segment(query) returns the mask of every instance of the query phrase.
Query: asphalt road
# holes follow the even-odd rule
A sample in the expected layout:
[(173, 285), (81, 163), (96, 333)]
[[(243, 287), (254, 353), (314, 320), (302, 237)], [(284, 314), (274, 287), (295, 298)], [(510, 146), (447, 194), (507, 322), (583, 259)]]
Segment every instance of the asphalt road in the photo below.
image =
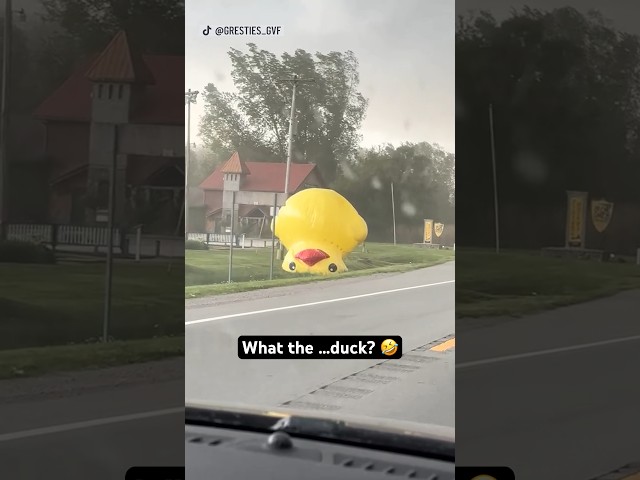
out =
[[(455, 263), (446, 264), (402, 274), (336, 280), (229, 296), (212, 302), (187, 302), (185, 313), (186, 321), (185, 346), (186, 350), (185, 393), (188, 401), (267, 407), (289, 406), (293, 408), (374, 416), (454, 427), (454, 381), (455, 347), (438, 352), (430, 349), (451, 339), (455, 333), (454, 302), (454, 277)], [(403, 358), (391, 361), (369, 360), (242, 360), (238, 358), (237, 338), (242, 335), (280, 335), (400, 335), (403, 339)]]
[(640, 324), (637, 313), (640, 302), (640, 292), (627, 292), (614, 297), (514, 320), (482, 322), (457, 320), (457, 342), (461, 347), (456, 368), (457, 460), (458, 465), (506, 465), (512, 467), (518, 480), (540, 479), (589, 480), (640, 460), (640, 384), (637, 370), (640, 363)]
[[(3, 397), (0, 406), (0, 455), (3, 478), (14, 478), (24, 480), (48, 478), (89, 478), (99, 480), (123, 479), (127, 469), (133, 465), (184, 466), (184, 384), (182, 379), (125, 385), (118, 379), (109, 386), (107, 382), (89, 391), (80, 391), (87, 383), (79, 382), (75, 391), (63, 391), (52, 395), (46, 378), (28, 381), (29, 399), (20, 398), (22, 392), (9, 382), (0, 382), (0, 389), (11, 388), (16, 398)], [(40, 400), (35, 395), (39, 387), (43, 393)]]

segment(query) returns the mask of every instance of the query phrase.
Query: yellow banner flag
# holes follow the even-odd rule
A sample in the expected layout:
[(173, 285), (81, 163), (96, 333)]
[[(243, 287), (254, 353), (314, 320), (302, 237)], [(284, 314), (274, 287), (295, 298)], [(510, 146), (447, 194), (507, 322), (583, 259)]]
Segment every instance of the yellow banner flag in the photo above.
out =
[(585, 242), (585, 222), (586, 210), (587, 194), (583, 192), (569, 192), (568, 206), (567, 231), (567, 247), (584, 248)]
[(432, 243), (433, 224), (433, 220), (429, 219), (425, 219), (424, 222), (424, 243)]

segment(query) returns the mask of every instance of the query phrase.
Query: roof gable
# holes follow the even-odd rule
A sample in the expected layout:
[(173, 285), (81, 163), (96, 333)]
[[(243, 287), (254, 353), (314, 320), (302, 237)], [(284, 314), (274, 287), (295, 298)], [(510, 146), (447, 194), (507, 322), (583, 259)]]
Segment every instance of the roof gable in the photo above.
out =
[(245, 162), (240, 159), (238, 152), (234, 152), (234, 153), (227, 162), (223, 165), (222, 170), (221, 168), (222, 173), (233, 174), (238, 174), (245, 175), (251, 173), (247, 166)]
[[(147, 84), (137, 93), (138, 100), (130, 114), (130, 122), (141, 124), (184, 125), (184, 57), (165, 55), (142, 55), (141, 58), (155, 80), (154, 84)], [(62, 84), (39, 105), (33, 116), (41, 120), (66, 122), (89, 122), (91, 118), (91, 81), (86, 75), (98, 61), (100, 54), (94, 54), (81, 63)]]
[(131, 44), (125, 32), (121, 30), (111, 41), (91, 66), (86, 73), (86, 77), (91, 81), (96, 82), (118, 82), (127, 83), (150, 84), (154, 83), (154, 79), (153, 75), (145, 63), (142, 56)]
[[(284, 188), (286, 169), (286, 163), (254, 162), (245, 162), (250, 173), (245, 176), (241, 188), (242, 191), (270, 192), (284, 192)], [(316, 165), (309, 163), (304, 164), (292, 163), (290, 167), (289, 187), (288, 191), (293, 192), (297, 191), (304, 183), (311, 173), (317, 170)], [(200, 184), (200, 188), (204, 190), (223, 190), (224, 183), (223, 174), (224, 164), (219, 166), (215, 171)]]

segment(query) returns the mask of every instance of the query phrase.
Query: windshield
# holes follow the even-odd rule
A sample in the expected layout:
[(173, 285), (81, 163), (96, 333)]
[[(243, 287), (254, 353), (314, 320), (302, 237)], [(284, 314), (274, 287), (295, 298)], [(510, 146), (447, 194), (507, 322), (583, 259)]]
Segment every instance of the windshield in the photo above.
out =
[(186, 404), (254, 409), (260, 412), (296, 412), (331, 419), (353, 419), (379, 431), (401, 421), (404, 429), (434, 436), (454, 430), (455, 333), (454, 98), (454, 3), (448, 0), (403, 2), (401, 9), (391, 2), (334, 0), (329, 2), (295, 2), (283, 11), (275, 1), (236, 5), (230, 2), (186, 2), (186, 88), (188, 194), (185, 215), (187, 231), (185, 277)]

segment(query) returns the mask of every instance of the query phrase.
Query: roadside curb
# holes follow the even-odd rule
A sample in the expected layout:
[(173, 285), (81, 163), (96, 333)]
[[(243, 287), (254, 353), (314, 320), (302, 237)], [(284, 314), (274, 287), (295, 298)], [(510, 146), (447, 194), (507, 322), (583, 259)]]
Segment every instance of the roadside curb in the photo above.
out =
[(166, 359), (84, 370), (75, 370), (59, 372), (51, 372), (38, 376), (23, 378), (9, 378), (0, 380), (1, 389), (0, 404), (20, 403), (46, 399), (64, 398), (102, 391), (110, 391), (117, 388), (156, 384), (184, 379), (184, 357), (172, 357)]
[[(333, 278), (309, 278), (302, 281), (288, 283), (283, 285), (257, 285), (250, 288), (244, 289), (238, 291), (222, 292), (193, 296), (187, 296), (185, 290), (185, 300), (186, 306), (196, 304), (199, 300), (217, 298), (233, 295), (245, 294), (260, 291), (277, 291), (277, 289), (284, 289), (321, 283), (326, 284), (333, 282), (338, 282), (351, 280), (372, 278), (409, 273), (418, 270), (431, 268), (451, 263), (455, 263), (455, 258), (431, 264), (416, 264), (412, 267), (408, 268), (390, 268), (386, 271), (380, 271), (350, 275)], [(250, 284), (253, 282), (237, 282), (237, 284)], [(188, 287), (204, 287), (204, 285), (191, 285)], [(227, 285), (226, 283), (222, 283), (217, 285)], [(353, 271), (356, 272), (365, 272), (363, 271)], [(261, 282), (265, 281), (256, 281), (256, 283)]]

